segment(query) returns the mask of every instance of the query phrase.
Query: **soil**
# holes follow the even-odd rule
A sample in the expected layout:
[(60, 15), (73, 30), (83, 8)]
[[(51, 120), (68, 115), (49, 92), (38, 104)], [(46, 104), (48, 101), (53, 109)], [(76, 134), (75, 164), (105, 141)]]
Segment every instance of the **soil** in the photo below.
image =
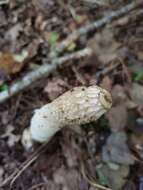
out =
[[(92, 56), (67, 62), (60, 67), (49, 76), (34, 83), (28, 88), (1, 104), (0, 105), (0, 185), (17, 169), (21, 166), (24, 161), (30, 158), (40, 145), (35, 143), (33, 150), (27, 152), (21, 144), (21, 136), (24, 129), (30, 125), (30, 120), (35, 109), (40, 107), (45, 104), (50, 102), (66, 91), (76, 86), (97, 84), (110, 91), (113, 98), (113, 107), (106, 115), (102, 117), (95, 123), (91, 123), (80, 127), (79, 133), (66, 128), (56, 134), (36, 160), (28, 167), (11, 183), (14, 177), (0, 188), (0, 190), (8, 190), (10, 189), (19, 190), (87, 190), (100, 189), (108, 187), (114, 190), (143, 190), (143, 89), (143, 19), (142, 21), (143, 12), (142, 7), (140, 7), (106, 25), (98, 30), (92, 32), (85, 36), (81, 37), (63, 52), (60, 56), (88, 47), (93, 50)], [(72, 0), (12, 0), (2, 5), (0, 0), (0, 92), (4, 91), (13, 83), (21, 79), (26, 73), (39, 67), (49, 59), (48, 54), (50, 50), (67, 37), (72, 32), (80, 27), (92, 22), (103, 17), (112, 11), (117, 10), (131, 2), (122, 0), (114, 1), (82, 0), (78, 1)], [(20, 64), (14, 61), (12, 56), (16, 54), (20, 55), (23, 50), (30, 52), (27, 59)], [(107, 169), (111, 170), (111, 173), (106, 174)], [(103, 185), (98, 189), (97, 184)], [(114, 135), (118, 136), (114, 140)], [(124, 169), (122, 173), (120, 167)]]

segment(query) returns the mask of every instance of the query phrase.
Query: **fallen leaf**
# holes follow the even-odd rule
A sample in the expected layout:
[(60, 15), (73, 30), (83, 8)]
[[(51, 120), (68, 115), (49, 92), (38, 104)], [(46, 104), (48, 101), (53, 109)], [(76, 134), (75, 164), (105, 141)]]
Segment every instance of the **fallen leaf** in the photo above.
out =
[(1, 27), (5, 26), (7, 21), (6, 17), (4, 13), (4, 10), (3, 12), (1, 8), (0, 10), (0, 27)]
[(54, 0), (33, 0), (32, 2), (36, 7), (38, 9), (42, 11), (44, 11), (44, 13), (47, 13), (48, 8), (51, 8), (49, 7), (54, 6), (55, 2)]
[(7, 143), (9, 147), (13, 147), (15, 144), (16, 143), (20, 140), (20, 135), (17, 135), (13, 134), (14, 130), (14, 126), (10, 125), (7, 125), (5, 133), (2, 135), (1, 134), (1, 138), (8, 138)]
[(115, 132), (117, 133), (113, 133), (108, 137), (107, 141), (102, 150), (102, 160), (108, 164), (108, 163), (112, 162), (114, 163), (126, 165), (130, 165), (134, 164), (134, 160), (135, 161), (128, 147), (127, 142), (127, 137), (125, 133), (123, 132)]
[(79, 181), (80, 177), (79, 172), (78, 174), (77, 170), (73, 169), (68, 169), (68, 170), (64, 167), (63, 166), (57, 170), (56, 171), (53, 175), (53, 180), (54, 178), (55, 183), (62, 186), (62, 189), (71, 190), (78, 189), (79, 185)]
[(28, 55), (28, 59), (30, 59), (37, 55), (38, 49), (40, 45), (40, 43), (43, 41), (39, 39), (35, 39), (28, 45), (27, 49)]
[(76, 47), (76, 43), (74, 42), (72, 42), (68, 45), (67, 50), (69, 51), (73, 51)]
[(127, 97), (124, 87), (120, 85), (115, 85), (112, 90), (112, 95), (113, 101), (116, 105), (117, 104), (121, 102), (125, 102), (127, 99)]
[(78, 145), (76, 144), (74, 138), (71, 138), (70, 134), (69, 136), (70, 131), (63, 130), (65, 131), (63, 131), (64, 135), (64, 142), (62, 142), (62, 148), (63, 154), (66, 160), (66, 162), (69, 168), (77, 167), (79, 163), (78, 162), (79, 156), (78, 158), (79, 154), (78, 152), (79, 152), (78, 148), (79, 149)]
[(112, 80), (107, 76), (105, 76), (102, 80), (100, 86), (105, 89), (109, 91), (111, 91), (112, 85)]
[(28, 57), (28, 53), (25, 49), (21, 54), (4, 53), (1, 53), (0, 56), (0, 71), (6, 74), (14, 74), (18, 72), (22, 69), (24, 65), (24, 60)]
[(6, 33), (5, 35), (5, 39), (10, 41), (11, 42), (15, 43), (17, 38), (18, 38), (18, 37), (21, 31), (22, 33), (23, 29), (23, 28), (21, 23), (18, 23), (16, 24), (9, 29)]
[[(109, 186), (111, 188), (114, 190), (121, 190), (126, 182), (128, 174), (129, 174), (129, 166), (122, 165), (121, 164), (117, 170), (115, 170), (111, 169), (108, 165), (105, 164), (99, 165), (95, 168), (97, 168), (97, 173), (99, 174), (100, 171), (100, 175), (98, 175), (100, 181), (101, 179), (102, 181), (103, 177), (107, 179), (105, 180), (108, 180)], [(102, 179), (100, 178), (102, 175)]]
[(130, 135), (129, 142), (130, 140), (130, 144), (135, 151), (137, 152), (141, 159), (143, 159), (143, 137), (142, 133), (138, 134), (140, 133), (133, 133)]
[(127, 181), (126, 186), (125, 184), (124, 190), (136, 190), (136, 185), (132, 182), (134, 181), (129, 181), (131, 180)]
[(0, 166), (0, 184), (3, 180), (4, 170), (2, 166)]
[(0, 71), (0, 86), (3, 85), (4, 82), (9, 79), (8, 75), (2, 71)]
[(125, 104), (121, 103), (123, 104), (120, 104), (114, 107), (112, 107), (106, 115), (109, 122), (110, 128), (111, 126), (111, 131), (115, 132), (116, 131), (120, 131), (124, 129), (127, 124), (128, 116), (127, 108), (126, 108)]
[(67, 83), (61, 79), (54, 78), (50, 81), (48, 81), (48, 83), (44, 89), (44, 92), (48, 94), (48, 97), (51, 99), (49, 100), (53, 100), (63, 93), (67, 88)]
[(112, 90), (111, 92), (113, 100), (113, 104), (114, 106), (122, 104), (127, 108), (130, 109), (132, 109), (136, 107), (135, 103), (130, 99), (129, 98), (125, 89), (126, 88), (120, 85), (115, 85)]
[(137, 83), (133, 83), (131, 87), (128, 87), (128, 91), (131, 98), (134, 103), (138, 106), (139, 106), (143, 105), (143, 86)]
[[(43, 188), (41, 187), (41, 188), (36, 188), (35, 190), (37, 189), (37, 190), (44, 190), (45, 189), (45, 190), (60, 190), (61, 188), (60, 185), (55, 184), (52, 180), (49, 179), (48, 180), (46, 180), (45, 186), (43, 185)], [(45, 187), (45, 188), (44, 188)]]
[(117, 57), (117, 51), (120, 46), (120, 42), (119, 44), (114, 38), (113, 34), (113, 30), (110, 28), (105, 28), (105, 29), (101, 31), (102, 32), (96, 34), (90, 41), (89, 39), (88, 45), (98, 57), (99, 60), (105, 64), (111, 61)]

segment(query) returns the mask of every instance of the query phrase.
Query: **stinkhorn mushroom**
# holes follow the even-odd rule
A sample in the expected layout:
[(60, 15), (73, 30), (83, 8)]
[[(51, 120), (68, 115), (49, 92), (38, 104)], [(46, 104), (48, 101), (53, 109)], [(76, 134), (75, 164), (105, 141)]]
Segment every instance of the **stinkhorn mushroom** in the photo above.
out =
[(41, 143), (49, 141), (54, 134), (62, 128), (66, 126), (72, 126), (73, 128), (78, 125), (85, 124), (90, 122), (95, 121), (108, 110), (109, 110), (112, 104), (112, 99), (110, 93), (107, 91), (98, 86), (94, 85), (95, 86), (85, 87), (76, 87), (69, 91), (68, 91), (56, 99), (52, 102), (43, 106), (42, 108), (35, 110), (35, 112), (31, 120), (31, 123), (29, 128), (24, 130), (22, 138), (22, 143), (27, 149), (31, 147), (33, 143), (33, 141), (36, 141)]

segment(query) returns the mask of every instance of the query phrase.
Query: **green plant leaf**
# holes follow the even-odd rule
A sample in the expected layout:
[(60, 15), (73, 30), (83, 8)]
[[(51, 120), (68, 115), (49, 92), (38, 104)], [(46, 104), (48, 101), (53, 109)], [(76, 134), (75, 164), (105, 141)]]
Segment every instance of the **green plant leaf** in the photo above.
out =
[(59, 33), (56, 32), (52, 32), (50, 35), (50, 36), (48, 40), (49, 43), (52, 47), (55, 46), (56, 43), (59, 38)]
[(8, 85), (6, 84), (4, 84), (0, 86), (0, 90), (1, 92), (4, 91), (8, 90)]
[(134, 74), (133, 79), (134, 81), (138, 82), (143, 80), (143, 70), (139, 71), (138, 72)]
[(73, 51), (76, 47), (76, 43), (75, 42), (71, 42), (67, 48), (68, 51)]
[(109, 186), (109, 182), (107, 178), (100, 170), (101, 169), (96, 169), (97, 174), (99, 178), (99, 182), (100, 184), (105, 186)]

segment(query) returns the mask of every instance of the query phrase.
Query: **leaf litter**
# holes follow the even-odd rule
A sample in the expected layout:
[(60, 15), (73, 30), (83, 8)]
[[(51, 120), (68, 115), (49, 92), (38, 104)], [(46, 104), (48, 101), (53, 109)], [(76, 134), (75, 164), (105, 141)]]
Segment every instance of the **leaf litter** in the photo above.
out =
[[(81, 171), (81, 163), (84, 163), (88, 176), (94, 183), (117, 190), (123, 190), (140, 187), (139, 181), (143, 175), (143, 171), (135, 168), (142, 168), (143, 150), (142, 127), (143, 105), (142, 59), (142, 20), (140, 14), (135, 11), (98, 30), (74, 42), (67, 48), (68, 52), (76, 51), (82, 47), (89, 46), (93, 49), (94, 58), (88, 58), (81, 60), (70, 61), (46, 79), (39, 81), (28, 90), (21, 93), (20, 98), (14, 97), (9, 101), (0, 106), (0, 123), (1, 127), (0, 132), (0, 183), (25, 160), (31, 155), (25, 152), (20, 142), (22, 132), (29, 124), (33, 109), (37, 108), (44, 104), (53, 100), (67, 90), (75, 86), (81, 85), (77, 75), (81, 75), (85, 85), (90, 85), (90, 81), (98, 82), (103, 87), (112, 93), (113, 101), (113, 107), (101, 121), (84, 126), (79, 134), (65, 129), (61, 132), (56, 134), (54, 143), (51, 142), (46, 152), (18, 178), (14, 185), (15, 190), (21, 189), (23, 190), (28, 189), (69, 190), (77, 189), (82, 190), (88, 190), (99, 189), (92, 186), (93, 184), (86, 180)], [(78, 27), (96, 20), (111, 11), (125, 5), (125, 1), (89, 1), (85, 0), (83, 3), (73, 0), (68, 2), (68, 7), (64, 1), (43, 0), (37, 1), (12, 1), (0, 7), (0, 40), (0, 45), (1, 49), (0, 60), (0, 91), (7, 89), (9, 85), (17, 80), (31, 69), (35, 69), (48, 60), (48, 53), (53, 48)], [(15, 106), (16, 113), (11, 117), (12, 111)], [(10, 189), (5, 186), (3, 190)], [(77, 13), (75, 18), (73, 13)], [(72, 64), (74, 64), (74, 73)]]

